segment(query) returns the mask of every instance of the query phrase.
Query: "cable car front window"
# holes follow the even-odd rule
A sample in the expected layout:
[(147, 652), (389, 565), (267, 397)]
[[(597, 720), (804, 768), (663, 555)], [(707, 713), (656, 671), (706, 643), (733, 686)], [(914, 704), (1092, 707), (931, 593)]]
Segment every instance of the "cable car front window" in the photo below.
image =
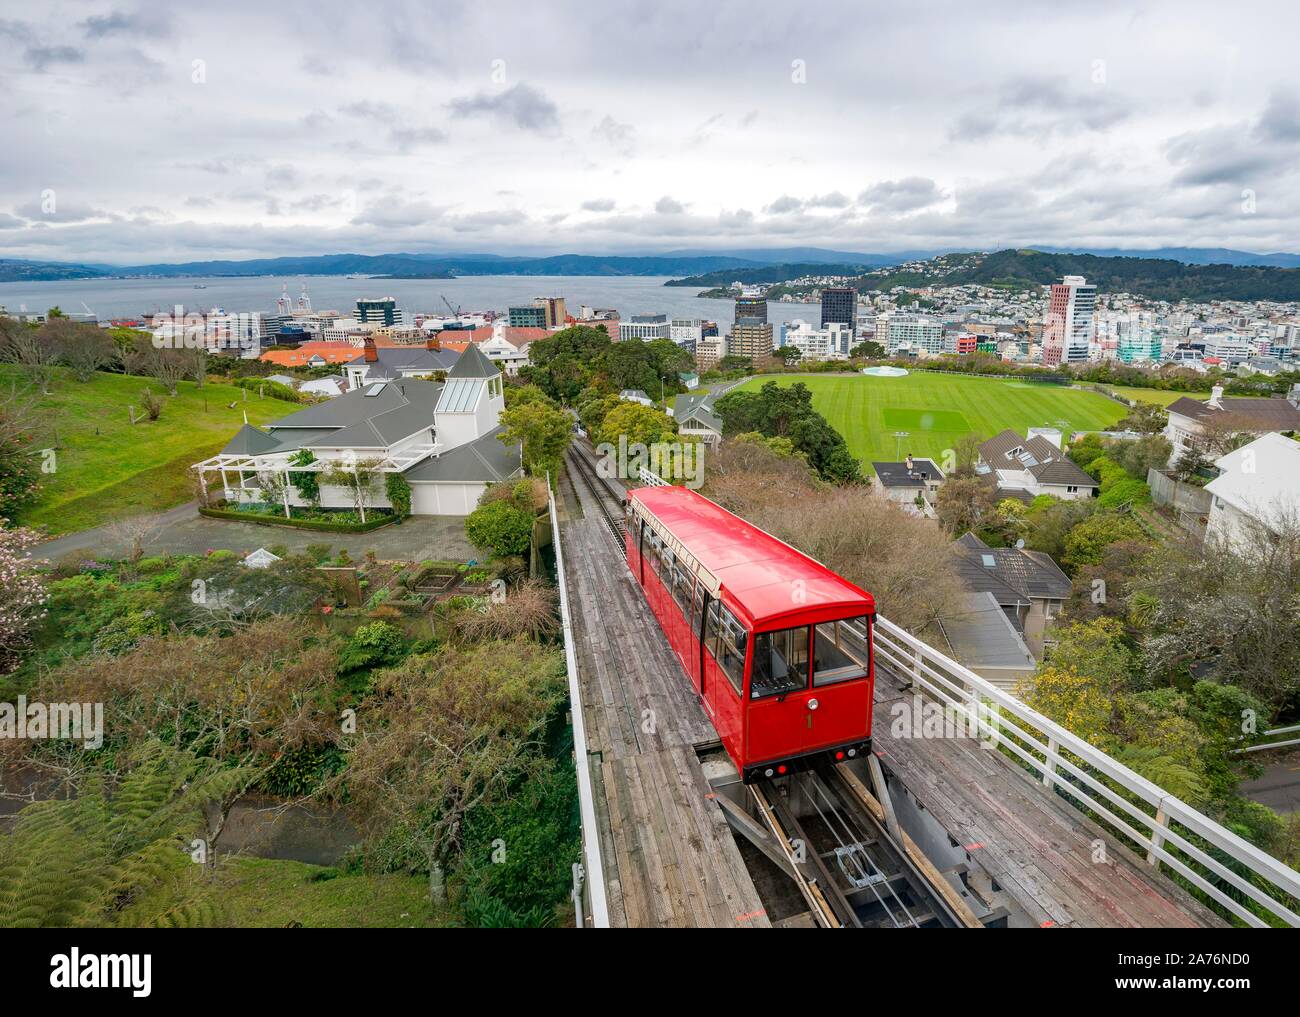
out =
[(755, 699), (776, 695), (784, 695), (807, 688), (809, 657), (808, 651), (809, 629), (805, 626), (781, 631), (760, 633), (754, 635), (754, 652), (751, 673), (751, 698)]
[(866, 617), (822, 623), (816, 626), (814, 641), (813, 685), (817, 687), (867, 676), (870, 660), (869, 623)]

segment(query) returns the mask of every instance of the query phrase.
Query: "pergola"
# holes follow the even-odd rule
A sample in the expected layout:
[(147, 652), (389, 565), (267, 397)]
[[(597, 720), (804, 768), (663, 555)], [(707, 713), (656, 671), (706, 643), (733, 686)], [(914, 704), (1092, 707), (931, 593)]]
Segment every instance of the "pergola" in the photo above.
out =
[[(289, 486), (291, 473), (318, 473), (341, 469), (351, 469), (355, 477), (363, 466), (368, 472), (401, 473), (422, 460), (439, 452), (438, 445), (430, 444), (409, 447), (398, 452), (380, 450), (372, 459), (353, 454), (347, 458), (315, 459), (311, 463), (297, 464), (290, 460), (297, 450), (258, 455), (243, 453), (219, 453), (190, 467), (197, 472), (205, 499), (208, 493), (207, 473), (220, 473), (223, 487), (227, 495), (232, 491), (227, 473), (236, 472), (240, 480), (234, 491), (262, 491), (256, 485), (250, 488), (245, 481), (245, 473), (278, 473), (284, 475), (283, 502), (286, 518), (290, 518)], [(361, 519), (365, 521), (364, 505), (360, 505)]]

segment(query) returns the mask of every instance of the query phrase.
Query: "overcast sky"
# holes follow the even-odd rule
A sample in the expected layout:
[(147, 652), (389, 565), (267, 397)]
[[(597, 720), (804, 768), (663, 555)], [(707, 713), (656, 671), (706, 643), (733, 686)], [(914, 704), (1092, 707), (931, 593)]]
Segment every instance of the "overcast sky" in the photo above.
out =
[(834, 3), (691, 0), (552, 2), (212, 2), (128, 4), (0, 0), (0, 256), (121, 263), (341, 252), (648, 253), (667, 250), (812, 245), (862, 252), (1041, 244), (1130, 247), (1221, 246), (1257, 251), (1300, 250), (1300, 3), (1103, 3), (1095, 2)]

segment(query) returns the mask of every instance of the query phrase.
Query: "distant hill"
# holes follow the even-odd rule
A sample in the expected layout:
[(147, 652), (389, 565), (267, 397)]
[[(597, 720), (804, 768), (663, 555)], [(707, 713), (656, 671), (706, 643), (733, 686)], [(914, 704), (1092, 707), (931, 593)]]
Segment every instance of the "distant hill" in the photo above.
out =
[(859, 276), (870, 266), (859, 263), (845, 264), (819, 263), (774, 264), (758, 267), (730, 268), (667, 281), (664, 285), (669, 286), (707, 288), (724, 287), (734, 282), (750, 285), (774, 285), (806, 276)]
[(862, 270), (857, 266), (800, 264), (767, 266), (757, 269), (712, 272), (670, 281), (666, 285), (712, 288), (735, 282), (776, 285), (807, 275), (848, 275), (859, 290), (885, 290), (897, 286), (979, 284), (1024, 290), (1059, 281), (1063, 275), (1082, 275), (1104, 292), (1125, 292), (1158, 300), (1255, 300), (1300, 301), (1300, 269), (1258, 265), (1186, 264), (1175, 260), (1132, 256), (1114, 257), (1024, 249), (1008, 249), (992, 253), (970, 252), (940, 255), (917, 267)]
[(111, 273), (87, 265), (16, 260), (0, 259), (0, 282), (29, 281), (45, 281), (67, 279), (79, 279), (103, 277)]
[(1223, 248), (1203, 248), (1171, 247), (1140, 250), (1129, 250), (1114, 248), (1075, 248), (1044, 245), (1032, 245), (1033, 249), (1049, 253), (1091, 254), (1101, 257), (1121, 257), (1172, 260), (1187, 264), (1198, 265), (1268, 266), (1294, 268), (1300, 267), (1300, 254), (1281, 252), (1262, 254)]

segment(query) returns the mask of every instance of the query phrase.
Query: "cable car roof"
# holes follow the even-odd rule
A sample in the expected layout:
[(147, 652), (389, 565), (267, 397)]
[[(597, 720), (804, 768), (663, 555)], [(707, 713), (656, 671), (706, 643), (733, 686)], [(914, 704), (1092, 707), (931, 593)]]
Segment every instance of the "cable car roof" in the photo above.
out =
[(648, 518), (677, 556), (716, 595), (721, 587), (756, 627), (801, 611), (843, 607), (846, 614), (875, 612), (872, 596), (811, 558), (684, 486), (643, 487), (629, 491), (629, 497)]

